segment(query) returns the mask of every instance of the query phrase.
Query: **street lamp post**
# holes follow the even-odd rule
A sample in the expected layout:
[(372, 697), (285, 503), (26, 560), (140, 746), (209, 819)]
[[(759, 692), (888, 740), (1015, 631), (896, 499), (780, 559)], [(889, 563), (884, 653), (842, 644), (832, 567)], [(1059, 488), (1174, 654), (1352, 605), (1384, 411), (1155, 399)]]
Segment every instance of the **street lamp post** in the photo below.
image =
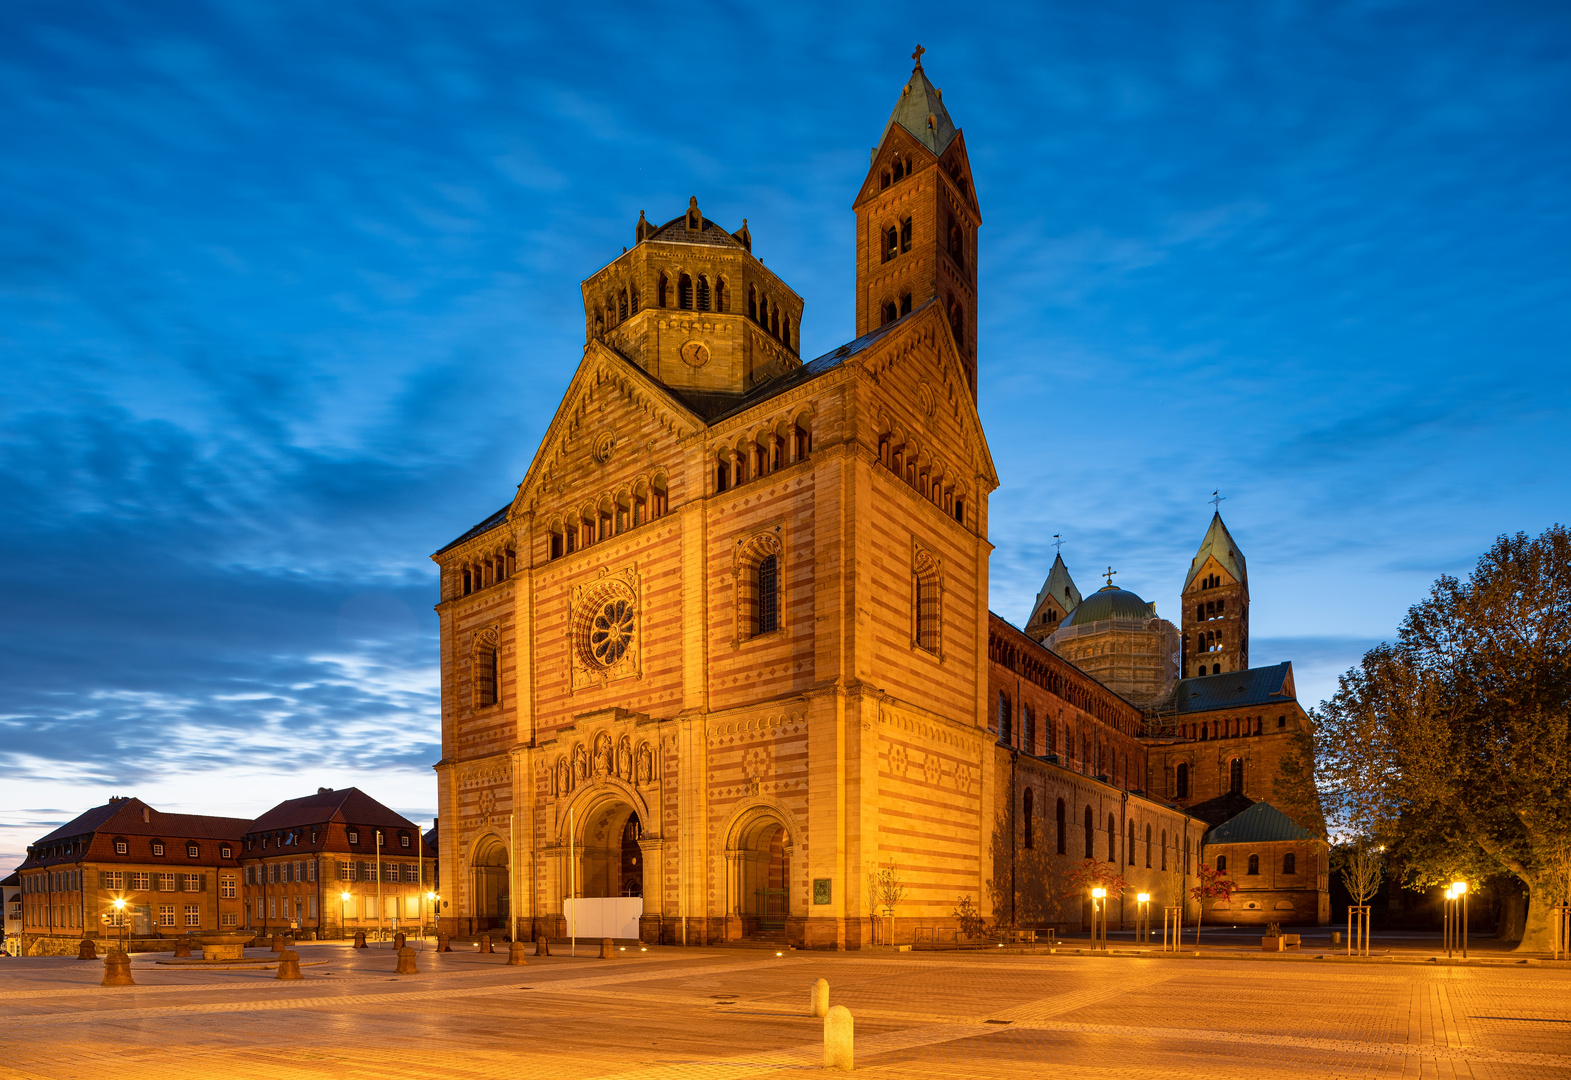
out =
[(1467, 904), (1468, 884), (1464, 879), (1452, 882), (1452, 888), (1458, 899), (1460, 910), (1460, 946), (1462, 959), (1467, 960)]
[(1150, 939), (1150, 927), (1149, 910), (1150, 894), (1142, 892), (1137, 894), (1137, 936), (1140, 943), (1149, 945)]
[(125, 914), (126, 903), (124, 898), (115, 898), (113, 901), (113, 906), (116, 910), (121, 925), (122, 933), (122, 952), (128, 952), (128, 940), (126, 937), (126, 929)]
[[(437, 909), (436, 905), (439, 898), (438, 894), (433, 891), (428, 891), (426, 895), (426, 900), (430, 908), (433, 922), (433, 931), (435, 927)], [(424, 939), (424, 923), (422, 919), (421, 935)]]
[(1092, 913), (1092, 951), (1100, 949), (1105, 951), (1107, 947), (1106, 938), (1106, 928), (1107, 924), (1106, 903), (1107, 890), (1102, 887), (1094, 887), (1091, 891), (1093, 908)]
[(351, 894), (347, 891), (342, 891), (340, 895), (341, 905), (341, 934), (346, 938), (348, 937), (347, 926), (347, 903), (351, 898)]

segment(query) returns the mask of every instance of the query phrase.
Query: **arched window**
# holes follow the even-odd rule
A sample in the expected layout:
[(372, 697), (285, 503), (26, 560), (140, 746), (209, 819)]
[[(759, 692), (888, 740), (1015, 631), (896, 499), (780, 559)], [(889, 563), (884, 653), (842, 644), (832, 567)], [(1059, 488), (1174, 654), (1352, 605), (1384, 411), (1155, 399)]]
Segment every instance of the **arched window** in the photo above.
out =
[(1117, 850), (1118, 831), (1115, 815), (1109, 813), (1107, 824), (1107, 862), (1117, 862)]
[(1218, 855), (1216, 862), (1216, 869), (1218, 873), (1225, 873), (1227, 870), (1227, 857), (1224, 855)]
[(902, 221), (900, 228), (900, 252), (907, 253), (911, 251), (913, 226), (912, 225), (912, 218), (908, 217)]
[(964, 347), (965, 339), (964, 335), (965, 323), (963, 307), (951, 298), (949, 310), (949, 319), (952, 333), (957, 344)]
[(1211, 674), (1215, 675), (1221, 673), (1221, 669), (1220, 664), (1213, 664)]
[(965, 263), (964, 237), (959, 225), (951, 221), (949, 232), (949, 254), (958, 266), (964, 269)]
[(780, 317), (778, 305), (771, 310), (771, 333), (778, 341), (780, 337)]
[(747, 313), (750, 319), (756, 322), (758, 321), (758, 297), (754, 287), (749, 285), (747, 303)]
[(716, 493), (722, 493), (728, 490), (731, 485), (731, 468), (726, 452), (722, 451), (716, 466)]
[[(941, 647), (942, 614), (940, 603), (941, 584), (938, 564), (929, 552), (923, 550), (918, 552), (913, 565), (912, 582), (913, 641), (918, 647), (936, 655)], [(1007, 695), (999, 693), (999, 741), (1008, 743), (1009, 705)]]
[(618, 294), (618, 311), (619, 319), (624, 320), (629, 317), (629, 310), (628, 291), (624, 287)]
[(883, 324), (887, 325), (899, 318), (897, 306), (894, 302), (889, 302), (883, 306)]
[(707, 276), (700, 275), (697, 280), (697, 311), (711, 311), (711, 289)]
[(726, 281), (722, 278), (718, 278), (714, 285), (714, 306), (716, 311), (723, 313), (728, 312), (728, 299)]
[(1056, 800), (1056, 852), (1060, 855), (1067, 855), (1066, 817), (1066, 807), (1064, 799), (1060, 798)]
[(898, 254), (899, 248), (899, 238), (897, 230), (892, 225), (883, 233), (883, 249), (882, 262), (888, 262)]
[(755, 634), (771, 633), (779, 628), (779, 588), (778, 555), (771, 554), (760, 561), (756, 571)]
[(891, 173), (887, 170), (881, 173), (880, 182), (880, 189), (887, 189), (891, 184)]
[(997, 735), (999, 743), (1008, 745), (1011, 741), (1011, 704), (1009, 696), (1000, 690), (997, 700)]
[(1023, 799), (1023, 842), (1026, 849), (1034, 849), (1034, 797), (1033, 790), (1029, 787), (1024, 790)]
[(1239, 758), (1233, 758), (1230, 762), (1230, 793), (1236, 795), (1243, 795), (1244, 780), (1243, 761)]
[(693, 310), (693, 285), (691, 276), (683, 272), (678, 279), (678, 307), (683, 310)]
[(1094, 858), (1094, 820), (1092, 806), (1086, 805), (1084, 813), (1084, 838), (1085, 858), (1090, 859)]
[(912, 309), (912, 294), (908, 292), (902, 295), (900, 301), (900, 313), (902, 316), (910, 313)]
[(666, 480), (662, 477), (658, 477), (651, 483), (650, 494), (650, 520), (658, 519), (664, 516), (668, 509), (669, 503), (669, 495)]
[(795, 348), (793, 344), (791, 322), (790, 315), (785, 315), (781, 321), (781, 326), (780, 337), (783, 344), (794, 352)]
[(1164, 829), (1161, 834), (1161, 846), (1160, 869), (1164, 871), (1168, 870), (1167, 853), (1167, 834)]
[(1023, 704), (1022, 709), (1022, 749), (1029, 754), (1035, 754), (1036, 736), (1035, 713), (1030, 704)]
[(1128, 865), (1132, 866), (1136, 865), (1136, 845), (1137, 843), (1135, 822), (1131, 819), (1128, 823), (1126, 849), (1126, 861)]
[(640, 299), (639, 293), (637, 287), (630, 288), (630, 302), (629, 309), (630, 315), (635, 314), (639, 311)]
[(1152, 868), (1152, 844), (1153, 834), (1152, 827), (1148, 824), (1146, 828), (1145, 841), (1145, 868)]
[(1292, 875), (1296, 874), (1296, 855), (1293, 853), (1286, 853), (1283, 858), (1282, 873), (1285, 875)]
[(1189, 798), (1189, 766), (1185, 763), (1179, 763), (1175, 770), (1175, 797), (1180, 798)]
[(473, 705), (478, 708), (496, 704), (499, 699), (499, 649), (494, 631), (483, 631), (475, 636), (472, 654)]
[(1247, 875), (1258, 875), (1260, 871), (1259, 869), (1260, 861), (1258, 855), (1253, 854), (1248, 857), (1247, 870)]
[(663, 309), (669, 307), (668, 298), (669, 281), (666, 274), (661, 273), (658, 279), (657, 286), (657, 306)]

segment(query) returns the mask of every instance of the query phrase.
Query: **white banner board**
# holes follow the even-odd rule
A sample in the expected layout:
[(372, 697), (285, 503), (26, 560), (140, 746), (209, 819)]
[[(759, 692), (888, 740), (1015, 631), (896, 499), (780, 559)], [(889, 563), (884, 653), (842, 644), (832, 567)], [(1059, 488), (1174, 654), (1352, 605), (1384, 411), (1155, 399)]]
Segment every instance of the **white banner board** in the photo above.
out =
[(569, 899), (563, 900), (563, 912), (568, 924), (568, 935), (572, 937), (596, 939), (610, 938), (635, 940), (639, 938), (639, 921), (643, 911), (643, 899), (639, 897), (591, 898)]

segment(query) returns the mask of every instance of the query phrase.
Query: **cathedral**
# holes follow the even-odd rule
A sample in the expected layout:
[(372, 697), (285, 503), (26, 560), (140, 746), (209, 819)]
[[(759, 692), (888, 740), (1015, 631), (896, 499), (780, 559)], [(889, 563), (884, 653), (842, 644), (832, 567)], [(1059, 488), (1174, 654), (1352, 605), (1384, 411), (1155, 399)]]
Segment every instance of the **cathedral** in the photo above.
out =
[(438, 551), (443, 746), (438, 772), (441, 923), (449, 932), (559, 937), (618, 919), (616, 936), (682, 945), (762, 938), (805, 949), (948, 941), (980, 919), (995, 927), (1079, 929), (1085, 904), (1062, 886), (1069, 867), (1094, 861), (1129, 882), (1110, 914), (1131, 923), (1137, 891), (1180, 905), (1200, 860), (1233, 859), (1242, 890), (1206, 921), (1315, 922), (1327, 919), (1325, 845), (1317, 807), (1280, 805), (1279, 767), (1307, 726), (1288, 666), (1248, 668), (1248, 589), (1243, 556), (1217, 516), (1188, 572), (1178, 629), (1132, 593), (1109, 586), (1083, 598), (1059, 559), (1022, 630), (988, 610), (989, 497), (999, 484), (977, 408), (977, 244), (982, 218), (963, 137), (920, 63), (920, 48), (855, 196), (856, 336), (822, 357), (799, 356), (804, 300), (756, 256), (746, 219), (733, 229), (706, 218), (696, 198), (663, 225), (639, 216), (629, 248), (582, 282), (586, 346), (564, 396), (512, 501)]

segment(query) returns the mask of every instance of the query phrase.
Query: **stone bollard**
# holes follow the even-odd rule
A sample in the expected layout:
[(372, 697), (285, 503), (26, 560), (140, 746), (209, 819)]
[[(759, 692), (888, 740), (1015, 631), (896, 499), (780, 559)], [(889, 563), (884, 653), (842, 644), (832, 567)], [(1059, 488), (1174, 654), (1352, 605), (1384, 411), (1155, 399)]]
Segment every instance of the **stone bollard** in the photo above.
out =
[(825, 979), (819, 978), (813, 985), (810, 992), (810, 1017), (822, 1018), (827, 1015), (829, 1008), (829, 985)]
[(524, 942), (516, 940), (510, 943), (507, 966), (527, 966), (527, 962)]
[(400, 950), (406, 946), (406, 935), (402, 932), (394, 934), (393, 943), (395, 950)]
[(409, 975), (418, 974), (419, 970), (416, 964), (416, 951), (408, 946), (398, 949), (395, 974), (402, 975)]
[(359, 930), (355, 932), (353, 948), (358, 949), (363, 949), (367, 948), (365, 931)]
[(600, 955), (600, 959), (611, 959), (615, 958), (615, 947), (614, 940), (609, 938), (605, 938), (601, 940)]
[(837, 1005), (829, 1009), (824, 1020), (824, 1069), (854, 1070), (853, 1035), (854, 1020), (847, 1007)]
[(450, 940), (447, 934), (438, 933), (436, 941), (436, 951), (439, 953), (451, 952)]
[(271, 936), (270, 943), (270, 948), (273, 953), (280, 953), (284, 951), (283, 938), (277, 934)]
[(551, 955), (550, 944), (548, 937), (543, 936), (537, 939), (537, 948), (536, 953), (537, 957)]
[(189, 938), (181, 938), (176, 940), (173, 954), (174, 958), (191, 958), (191, 944)]
[(96, 960), (97, 956), (94, 942), (90, 939), (84, 939), (80, 942), (78, 959), (85, 960)]
[(292, 949), (285, 949), (280, 952), (276, 980), (302, 980), (303, 976), (300, 969), (299, 954)]
[(105, 972), (101, 985), (106, 986), (122, 986), (135, 985), (130, 973), (130, 963), (128, 954), (118, 949), (113, 949), (106, 954), (105, 961)]
[(485, 954), (489, 954), (493, 953), (492, 943), (489, 934), (482, 934), (479, 943), (479, 952)]

